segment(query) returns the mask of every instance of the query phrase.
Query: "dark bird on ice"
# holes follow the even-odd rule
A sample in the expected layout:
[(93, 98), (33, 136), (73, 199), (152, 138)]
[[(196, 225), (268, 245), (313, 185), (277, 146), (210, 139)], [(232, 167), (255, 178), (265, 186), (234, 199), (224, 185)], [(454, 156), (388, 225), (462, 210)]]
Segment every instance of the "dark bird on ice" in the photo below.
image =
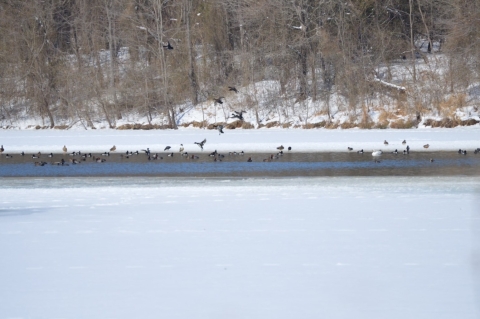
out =
[(354, 149), (350, 147), (349, 148), (348, 146), (348, 150), (351, 151)]
[(206, 141), (206, 137), (203, 141), (199, 142), (194, 142), (194, 144), (197, 144), (203, 151), (203, 146), (204, 146), (207, 140)]
[(4, 151), (3, 145), (1, 145), (0, 149), (0, 153), (3, 153)]

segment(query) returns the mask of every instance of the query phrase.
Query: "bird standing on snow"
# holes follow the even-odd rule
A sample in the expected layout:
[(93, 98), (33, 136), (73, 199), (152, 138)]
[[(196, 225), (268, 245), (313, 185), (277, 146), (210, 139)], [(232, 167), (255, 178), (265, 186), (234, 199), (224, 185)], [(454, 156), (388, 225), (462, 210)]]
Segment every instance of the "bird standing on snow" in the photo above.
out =
[(65, 154), (67, 151), (67, 147), (64, 145), (62, 149)]
[(426, 144), (422, 147), (426, 148), (429, 148), (429, 144)]
[(283, 150), (284, 149), (283, 145), (279, 145), (281, 146), (277, 147), (278, 150)]
[(388, 141), (384, 140), (384, 145), (388, 145), (389, 144)]

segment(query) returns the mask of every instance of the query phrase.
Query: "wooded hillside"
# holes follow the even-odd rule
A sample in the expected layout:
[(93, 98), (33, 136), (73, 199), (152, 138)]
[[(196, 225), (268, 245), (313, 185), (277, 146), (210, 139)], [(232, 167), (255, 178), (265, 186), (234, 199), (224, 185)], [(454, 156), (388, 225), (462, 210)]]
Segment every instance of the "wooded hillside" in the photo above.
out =
[[(407, 111), (414, 116), (428, 109), (441, 107), (448, 97), (464, 94), (471, 85), (477, 82), (480, 69), (480, 0), (170, 0), (0, 0), (0, 119), (13, 121), (24, 116), (38, 117), (51, 128), (59, 122), (82, 120), (92, 127), (94, 119), (103, 118), (112, 127), (129, 112), (143, 114), (150, 120), (160, 114), (166, 115), (170, 128), (176, 128), (176, 117), (183, 105), (198, 103), (224, 95), (229, 86), (240, 88), (263, 80), (278, 81), (278, 99), (322, 101), (326, 106), (334, 90), (346, 100), (350, 110), (361, 110), (369, 98), (385, 96), (394, 100), (401, 99)], [(411, 73), (407, 82), (394, 83), (388, 72), (378, 75), (379, 67), (387, 68), (396, 63), (408, 64)], [(420, 60), (428, 65), (439, 53), (445, 58), (446, 67), (440, 76), (418, 71), (415, 63)], [(428, 81), (428, 93), (424, 90)]]

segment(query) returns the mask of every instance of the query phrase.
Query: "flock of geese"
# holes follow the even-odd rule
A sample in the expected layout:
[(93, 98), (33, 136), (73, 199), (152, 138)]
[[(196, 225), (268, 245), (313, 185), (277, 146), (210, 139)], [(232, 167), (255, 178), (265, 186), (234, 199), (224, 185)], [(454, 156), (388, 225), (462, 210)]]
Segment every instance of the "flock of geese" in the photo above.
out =
[[(70, 164), (78, 164), (84, 161), (90, 160), (97, 163), (103, 163), (107, 161), (106, 158), (114, 154), (118, 148), (114, 145), (107, 151), (97, 156), (91, 153), (73, 152), (69, 153), (65, 144), (62, 149), (64, 157), (67, 153), (70, 157), (68, 161), (63, 158), (59, 161), (49, 163), (53, 165), (67, 166)], [(134, 152), (130, 151), (120, 154), (120, 159), (128, 159), (132, 156), (137, 156), (145, 153), (147, 160), (162, 160), (164, 156), (169, 157), (173, 157), (174, 153), (171, 146), (166, 146), (163, 151), (167, 153), (161, 154), (152, 152), (149, 148), (143, 149), (139, 152), (138, 150)], [(278, 159), (283, 156), (285, 147), (281, 145), (276, 148), (278, 152), (270, 155), (261, 161), (268, 162)], [(180, 155), (184, 158), (192, 160), (196, 160), (201, 158), (197, 155), (186, 152), (183, 144), (180, 144), (179, 151)], [(216, 149), (207, 156), (212, 157), (214, 162), (222, 161), (225, 155), (218, 153)], [(402, 154), (406, 155), (410, 154), (410, 148), (404, 139), (401, 144), (406, 146), (404, 150), (399, 152), (397, 148), (391, 154)], [(371, 154), (374, 158), (374, 163), (381, 163), (377, 158), (385, 153), (381, 150), (373, 150)], [(43, 155), (39, 152), (30, 156), (35, 160), (46, 157), (50, 158), (54, 157), (53, 153)], [(206, 138), (199, 142), (194, 142), (203, 152), (207, 139)], [(245, 155), (244, 151), (235, 151), (227, 153), (230, 156)], [(44, 161), (34, 161), (34, 166), (43, 166), (49, 164)], [(458, 154), (467, 155), (467, 150), (458, 149)], [(5, 150), (2, 144), (0, 147), (0, 155), (3, 155)], [(480, 153), (480, 147), (472, 151), (476, 154)], [(5, 158), (10, 159), (14, 155), (5, 154)], [(362, 149), (357, 151), (358, 154), (364, 154), (364, 150)], [(347, 147), (349, 153), (355, 150), (351, 147)], [(252, 157), (248, 157), (247, 162), (253, 162)], [(385, 140), (383, 144), (388, 147), (389, 143)], [(426, 144), (422, 147), (426, 149), (431, 145)], [(21, 152), (19, 156), (26, 156), (25, 152)], [(286, 151), (291, 151), (292, 147), (288, 146)], [(434, 162), (434, 158), (430, 158), (430, 162)]]

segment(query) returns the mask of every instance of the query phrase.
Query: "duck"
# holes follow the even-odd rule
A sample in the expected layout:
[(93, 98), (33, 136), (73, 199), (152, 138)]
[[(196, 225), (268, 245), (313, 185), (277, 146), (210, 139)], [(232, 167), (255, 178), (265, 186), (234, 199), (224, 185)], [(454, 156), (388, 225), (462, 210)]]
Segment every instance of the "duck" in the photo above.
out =
[(37, 166), (43, 166), (47, 163), (45, 162), (34, 162), (34, 165)]
[(222, 98), (223, 100), (224, 98), (225, 97), (220, 97), (218, 98), (214, 98), (214, 103), (217, 104), (223, 104)]
[(209, 156), (216, 156), (217, 154), (217, 150), (215, 150), (215, 151), (209, 154)]
[(389, 144), (387, 140), (384, 140), (384, 145), (388, 145)]
[(4, 156), (8, 159), (13, 158), (13, 156), (8, 154), (7, 154)]
[(38, 155), (34, 154), (32, 156), (33, 159), (37, 159), (40, 157)]
[(283, 150), (284, 148), (283, 144), (282, 146), (281, 144), (278, 148), (277, 146), (277, 150)]
[(292, 149), (292, 147), (290, 145), (288, 148), (288, 151), (291, 151)]
[(166, 45), (164, 44), (163, 43), (163, 48), (166, 48), (168, 50), (172, 50), (174, 49), (173, 46), (172, 47), (170, 43), (168, 40)]
[(359, 154), (363, 154), (364, 152), (364, 150), (362, 149), (356, 152)]
[(54, 157), (53, 156), (53, 153), (51, 153), (47, 156), (50, 158)]
[(247, 161), (248, 162), (252, 162), (252, 158), (250, 156)]
[(97, 163), (101, 163), (106, 162), (106, 159), (103, 159), (98, 157), (98, 158), (95, 159), (95, 160)]
[(374, 163), (381, 163), (381, 161), (376, 159), (375, 158)]
[(410, 153), (406, 150), (403, 150), (403, 154), (406, 155)]
[(410, 147), (407, 145), (406, 150), (408, 154), (410, 150)]
[(372, 156), (381, 156), (383, 152), (381, 150), (377, 150), (372, 152)]
[(75, 159), (70, 159), (70, 162), (74, 165), (79, 164), (79, 162)]
[(185, 152), (181, 154), (183, 157), (188, 157), (188, 152)]
[(174, 152), (170, 153), (166, 156), (170, 157), (173, 157), (174, 153), (172, 153)]
[(113, 147), (110, 148), (110, 152), (112, 152), (116, 151), (116, 147), (114, 144)]
[(25, 155), (24, 151), (22, 151), (20, 155), (23, 156)]
[(463, 155), (467, 155), (467, 150), (462, 150), (461, 153)]
[(242, 156), (244, 155), (244, 151), (242, 151), (238, 154)]
[(403, 140), (402, 143), (402, 145), (405, 145), (407, 143), (406, 140)]
[(348, 151), (353, 151), (353, 148), (351, 147), (347, 147)]
[(204, 146), (207, 140), (206, 141), (206, 137), (203, 141), (199, 142), (194, 142), (194, 144), (197, 144), (201, 149), (202, 150), (203, 150), (203, 146)]
[(429, 148), (429, 144), (426, 144), (422, 146), (426, 149)]
[(395, 151), (391, 152), (394, 154), (398, 154), (398, 150), (396, 148)]
[(219, 136), (220, 135), (224, 133), (223, 130), (224, 126), (223, 125), (219, 125), (216, 127), (219, 132)]
[(432, 158), (430, 158), (430, 162), (433, 163), (435, 160)]
[(190, 159), (194, 160), (199, 159), (199, 156), (195, 155), (191, 155)]
[(0, 147), (0, 154), (4, 152), (4, 148), (2, 144)]
[(102, 156), (110, 156), (110, 153), (109, 152), (105, 152), (100, 155)]

